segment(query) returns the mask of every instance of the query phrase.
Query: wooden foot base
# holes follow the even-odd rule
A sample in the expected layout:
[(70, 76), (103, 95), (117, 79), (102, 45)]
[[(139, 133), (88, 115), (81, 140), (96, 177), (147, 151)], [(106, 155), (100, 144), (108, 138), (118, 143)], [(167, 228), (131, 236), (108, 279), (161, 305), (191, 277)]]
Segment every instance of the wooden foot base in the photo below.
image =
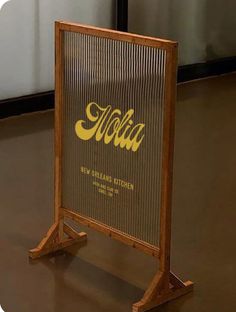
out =
[(160, 294), (157, 293), (155, 298), (153, 298), (153, 295), (149, 298), (146, 296), (140, 301), (134, 304), (132, 308), (132, 312), (142, 312), (150, 310), (160, 305), (177, 298), (186, 294), (192, 291), (193, 289), (193, 284), (191, 281), (183, 282), (179, 279), (172, 273), (170, 273), (170, 282), (169, 289), (165, 291), (158, 293)]
[(87, 234), (83, 232), (78, 233), (75, 230), (65, 223), (63, 225), (63, 238), (60, 239), (59, 234), (59, 225), (58, 223), (54, 223), (49, 230), (46, 235), (39, 244), (36, 248), (30, 250), (29, 253), (29, 257), (33, 259), (39, 258), (40, 257), (57, 251), (81, 242), (83, 242), (87, 240)]

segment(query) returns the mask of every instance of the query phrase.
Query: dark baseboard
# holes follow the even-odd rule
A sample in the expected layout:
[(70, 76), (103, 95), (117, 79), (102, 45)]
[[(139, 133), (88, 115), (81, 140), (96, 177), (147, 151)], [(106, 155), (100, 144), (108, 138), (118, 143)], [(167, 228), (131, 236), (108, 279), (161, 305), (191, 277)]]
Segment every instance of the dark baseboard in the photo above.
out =
[(32, 112), (45, 110), (54, 108), (54, 91), (49, 91), (47, 92), (39, 93), (20, 97), (3, 100), (0, 101), (0, 118), (4, 118), (16, 115)]
[(200, 63), (187, 65), (179, 66), (178, 71), (178, 82), (184, 82), (208, 77), (218, 75), (220, 75), (236, 71), (236, 56), (232, 56), (234, 57), (230, 57), (218, 59), (213, 61), (209, 61), (204, 63)]
[[(40, 111), (54, 108), (54, 91), (50, 91), (41, 93), (25, 96), (3, 100), (0, 101), (0, 118), (5, 118), (11, 116), (18, 115), (31, 112)], [(179, 66), (178, 71), (178, 82), (184, 82), (192, 80), (197, 79), (203, 78), (211, 76), (224, 74), (236, 71), (236, 56), (203, 63)]]

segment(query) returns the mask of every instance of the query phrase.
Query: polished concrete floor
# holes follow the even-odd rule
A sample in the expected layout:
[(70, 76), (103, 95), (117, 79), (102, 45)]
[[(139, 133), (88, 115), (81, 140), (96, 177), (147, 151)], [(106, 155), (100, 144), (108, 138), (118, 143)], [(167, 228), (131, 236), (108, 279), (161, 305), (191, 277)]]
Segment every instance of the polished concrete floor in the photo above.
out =
[[(156, 263), (154, 259), (88, 229), (88, 244), (79, 249), (74, 247), (54, 258), (45, 257), (36, 261), (28, 261), (27, 250), (35, 246), (52, 222), (53, 210), (53, 112), (49, 111), (4, 120), (0, 122), (0, 302), (5, 312), (70, 312), (74, 311), (89, 312), (122, 312), (131, 311), (131, 304), (139, 299), (155, 271)], [(173, 221), (172, 257), (172, 270), (184, 279), (190, 279), (195, 282), (195, 289), (193, 293), (164, 305), (152, 311), (170, 312), (236, 312), (236, 121), (236, 74), (179, 85), (176, 115), (176, 136), (174, 172)]]

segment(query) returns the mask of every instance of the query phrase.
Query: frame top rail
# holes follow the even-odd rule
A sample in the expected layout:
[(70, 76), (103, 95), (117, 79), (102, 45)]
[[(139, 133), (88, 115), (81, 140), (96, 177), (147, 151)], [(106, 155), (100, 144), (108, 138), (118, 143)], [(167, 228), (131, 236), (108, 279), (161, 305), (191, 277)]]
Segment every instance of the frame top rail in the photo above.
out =
[(139, 44), (151, 47), (163, 49), (168, 51), (169, 50), (177, 49), (178, 43), (174, 41), (152, 37), (141, 35), (130, 33), (123, 32), (109, 29), (101, 28), (93, 26), (76, 23), (72, 23), (64, 21), (56, 21), (56, 26), (59, 30), (75, 32), (79, 32), (88, 35), (97, 36), (110, 39), (116, 40), (123, 41), (135, 44)]

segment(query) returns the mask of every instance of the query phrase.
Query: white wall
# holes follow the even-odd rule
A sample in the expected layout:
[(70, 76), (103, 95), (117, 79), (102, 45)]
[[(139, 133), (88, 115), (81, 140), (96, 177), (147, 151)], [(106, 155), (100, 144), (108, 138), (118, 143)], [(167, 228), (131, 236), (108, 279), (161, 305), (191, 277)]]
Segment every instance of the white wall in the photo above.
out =
[(129, 0), (129, 31), (138, 33), (148, 35), (171, 39), (179, 41), (179, 64), (190, 64), (215, 59), (222, 57), (232, 56), (236, 55), (236, 38), (235, 34), (236, 28), (236, 0), (142, 0)]
[(114, 3), (110, 0), (11, 0), (5, 4), (0, 12), (0, 99), (4, 99), (54, 89), (54, 20), (66, 20), (99, 26), (109, 28), (113, 26), (114, 14)]
[[(0, 100), (13, 97), (54, 89), (54, 21), (60, 19), (95, 25), (109, 28), (114, 26), (115, 0), (11, 0), (5, 4), (0, 12)], [(236, 0), (129, 0), (129, 30), (133, 32), (171, 39), (179, 41), (179, 64), (189, 64), (223, 57), (236, 55), (236, 40), (235, 36), (236, 24), (235, 14), (236, 10)]]

